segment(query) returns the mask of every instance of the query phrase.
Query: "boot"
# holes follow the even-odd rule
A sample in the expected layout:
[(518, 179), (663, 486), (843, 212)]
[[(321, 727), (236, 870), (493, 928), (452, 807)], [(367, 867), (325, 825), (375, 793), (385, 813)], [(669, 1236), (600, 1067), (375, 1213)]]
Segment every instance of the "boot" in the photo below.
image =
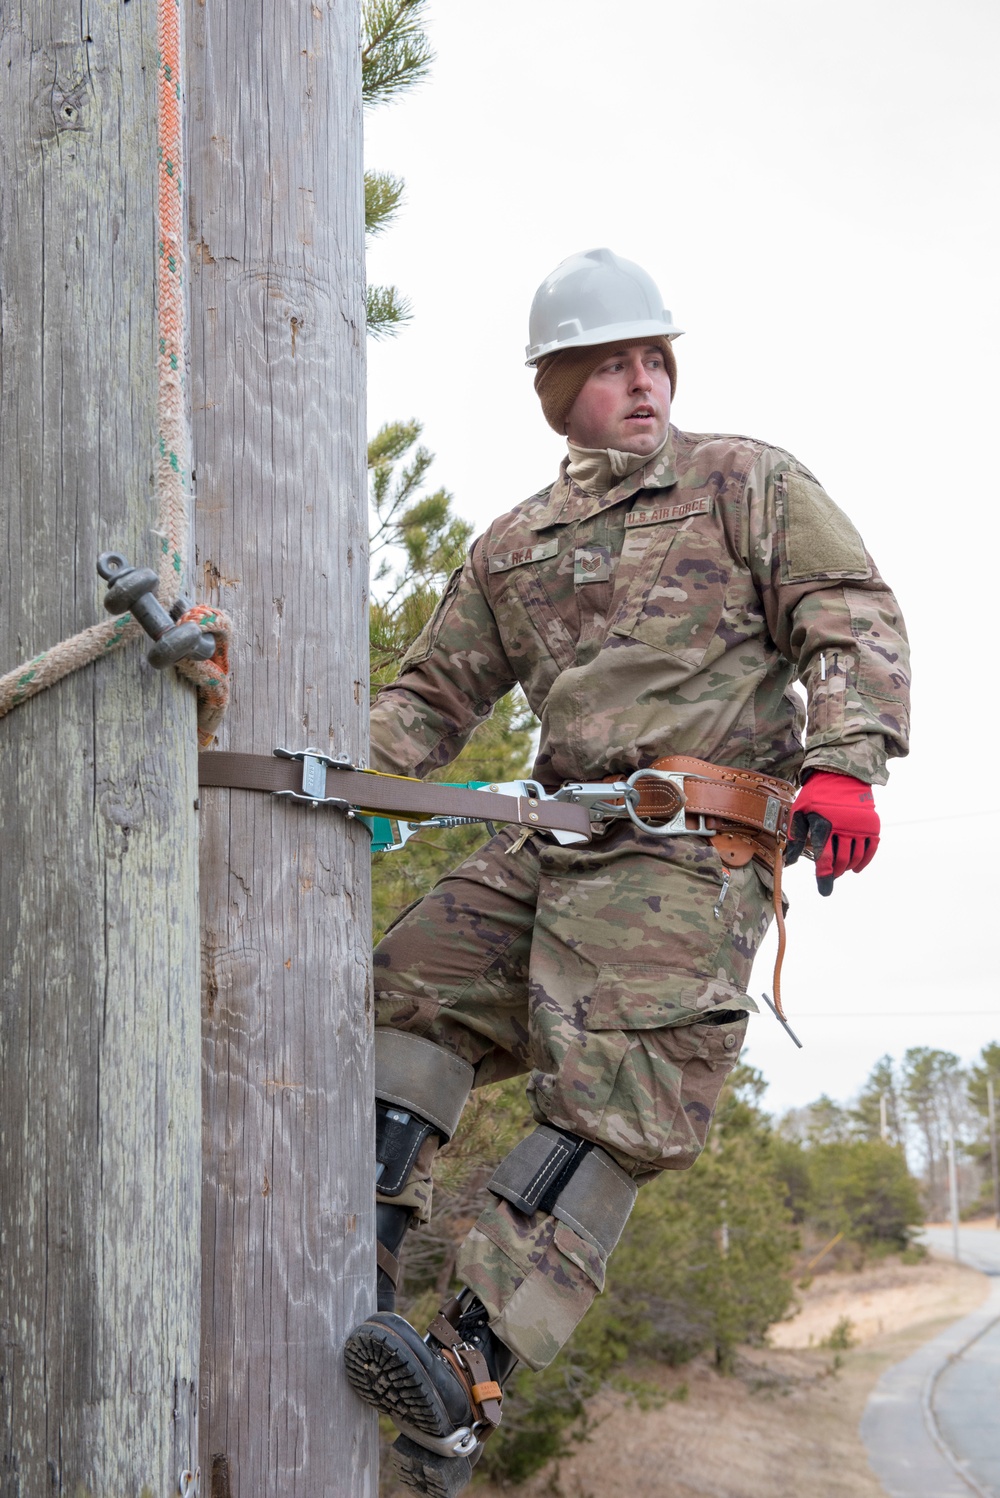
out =
[(380, 1202), (376, 1203), (377, 1272), (377, 1311), (395, 1311), (396, 1293), (400, 1275), (399, 1254), (413, 1214), (412, 1207)]
[(349, 1382), (362, 1399), (393, 1419), (402, 1432), (393, 1449), (397, 1473), (405, 1485), (432, 1498), (451, 1498), (467, 1485), (484, 1441), (501, 1420), (502, 1386), (516, 1367), (517, 1357), (492, 1333), (484, 1306), (467, 1290), (436, 1317), (424, 1339), (403, 1318), (392, 1313), (377, 1313), (358, 1326), (346, 1342), (345, 1359)]

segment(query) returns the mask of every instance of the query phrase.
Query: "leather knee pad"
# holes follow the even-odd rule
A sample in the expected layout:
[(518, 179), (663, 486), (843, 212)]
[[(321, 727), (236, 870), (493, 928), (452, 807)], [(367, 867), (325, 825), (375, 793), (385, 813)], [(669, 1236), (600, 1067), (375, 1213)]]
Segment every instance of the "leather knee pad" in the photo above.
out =
[(375, 1033), (376, 1151), (376, 1181), (380, 1194), (391, 1197), (399, 1194), (405, 1185), (424, 1140), (434, 1132), (445, 1144), (453, 1135), (470, 1091), (474, 1072), (470, 1064), (436, 1044), (406, 1032), (380, 1027)]

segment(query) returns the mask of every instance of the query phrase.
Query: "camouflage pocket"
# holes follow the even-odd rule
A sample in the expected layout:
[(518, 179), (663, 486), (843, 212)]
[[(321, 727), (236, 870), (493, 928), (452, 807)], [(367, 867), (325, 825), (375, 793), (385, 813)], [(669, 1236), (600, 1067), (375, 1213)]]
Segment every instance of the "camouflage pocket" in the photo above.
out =
[(900, 620), (897, 613), (886, 612), (884, 599), (860, 589), (844, 588), (844, 598), (849, 610), (852, 633), (859, 646), (856, 678), (858, 691), (864, 696), (902, 703), (909, 684), (908, 663), (899, 640)]
[(406, 653), (400, 667), (400, 674), (410, 667), (420, 664), (429, 658), (433, 651), (444, 622), (461, 581), (464, 566), (459, 566), (453, 570), (448, 579), (443, 593), (429, 621)]
[(566, 1225), (541, 1212), (530, 1219), (503, 1202), (491, 1200), (459, 1249), (456, 1266), (458, 1277), (479, 1296), (487, 1310), (494, 1332), (534, 1370), (544, 1368), (564, 1345), (604, 1284), (604, 1262), (596, 1249)]
[(601, 968), (584, 1022), (586, 1030), (646, 1030), (688, 1025), (699, 1018), (708, 1010), (720, 1007), (747, 1007), (747, 996), (727, 982), (705, 978), (679, 977), (673, 970), (657, 964), (617, 964)]
[[(673, 657), (691, 669), (700, 666), (718, 628), (724, 608), (730, 575), (729, 558), (711, 514), (683, 527), (659, 525), (658, 534), (651, 537), (644, 553), (635, 557), (634, 574), (611, 630), (615, 635), (627, 636)], [(623, 549), (621, 571), (628, 567), (631, 554), (643, 538), (630, 536)]]
[(861, 538), (853, 524), (815, 480), (800, 473), (789, 471), (775, 475), (775, 490), (779, 520), (778, 534), (781, 582), (788, 583), (826, 579), (868, 579), (871, 575), (871, 567)]
[(523, 568), (511, 575), (511, 581), (498, 598), (496, 608), (498, 621), (502, 621), (504, 643), (512, 664), (525, 663), (521, 669), (526, 670), (528, 661), (537, 656), (539, 644), (550, 661), (561, 670), (571, 669), (576, 663), (576, 644), (557, 608), (552, 602), (536, 569)]
[(599, 1084), (590, 1083), (586, 1136), (611, 1146), (616, 1152), (658, 1168), (688, 1168), (703, 1148), (719, 1091), (740, 1054), (747, 1018), (725, 1025), (698, 1023), (708, 1010), (744, 1009), (753, 1001), (729, 983), (713, 983), (710, 990), (687, 987), (662, 969), (649, 968), (637, 973), (620, 968), (609, 970), (606, 984), (599, 983), (586, 1023), (588, 1031), (606, 1027), (596, 1039), (605, 1064)]

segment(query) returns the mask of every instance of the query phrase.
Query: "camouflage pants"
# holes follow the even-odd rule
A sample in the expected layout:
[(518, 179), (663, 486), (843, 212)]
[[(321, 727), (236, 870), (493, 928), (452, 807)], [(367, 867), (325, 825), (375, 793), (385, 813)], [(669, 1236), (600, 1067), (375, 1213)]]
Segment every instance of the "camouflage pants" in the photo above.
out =
[[(753, 959), (770, 921), (770, 895), (755, 864), (726, 873), (712, 845), (695, 837), (658, 839), (624, 823), (585, 848), (561, 848), (537, 836), (515, 850), (516, 833), (505, 829), (440, 882), (390, 929), (374, 953), (376, 1024), (412, 1031), (458, 1054), (476, 1067), (476, 1086), (525, 1072), (534, 1117), (601, 1145), (638, 1182), (663, 1169), (687, 1169), (703, 1147), (719, 1092), (743, 1045), (746, 1015), (730, 1024), (702, 1024), (706, 1011), (756, 1009), (746, 992)], [(459, 1252), (458, 1275), (483, 1300), (497, 1334), (532, 1368), (550, 1362), (604, 1284), (605, 1262), (593, 1245), (544, 1211), (527, 1218), (506, 1201), (492, 1197)], [(432, 1148), (424, 1148), (402, 1197), (425, 1221), (429, 1215)]]

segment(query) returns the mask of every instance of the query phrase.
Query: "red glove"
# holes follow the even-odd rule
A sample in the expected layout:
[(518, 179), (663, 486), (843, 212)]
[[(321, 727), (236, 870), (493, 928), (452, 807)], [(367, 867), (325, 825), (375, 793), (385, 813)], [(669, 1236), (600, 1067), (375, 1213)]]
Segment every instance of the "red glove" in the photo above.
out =
[(789, 838), (784, 859), (786, 865), (794, 863), (808, 846), (816, 862), (816, 876), (820, 895), (832, 894), (834, 880), (849, 869), (859, 873), (870, 863), (879, 845), (880, 821), (876, 810), (871, 786), (853, 777), (820, 770), (812, 773), (793, 804)]

